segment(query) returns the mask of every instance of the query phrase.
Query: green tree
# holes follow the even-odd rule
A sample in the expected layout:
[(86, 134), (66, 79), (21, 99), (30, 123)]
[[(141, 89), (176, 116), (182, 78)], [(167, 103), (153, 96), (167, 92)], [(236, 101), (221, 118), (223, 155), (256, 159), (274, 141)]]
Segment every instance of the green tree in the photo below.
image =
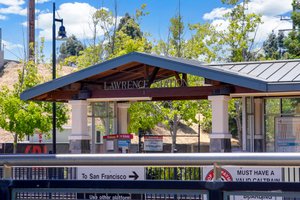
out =
[(125, 34), (129, 36), (133, 39), (138, 38), (142, 38), (143, 34), (140, 29), (140, 27), (138, 23), (137, 23), (127, 12), (124, 17), (122, 17), (118, 26), (117, 30), (118, 32), (121, 31)]
[(136, 51), (141, 52), (150, 52), (152, 48), (152, 46), (151, 42), (147, 39), (143, 33), (140, 28), (140, 25), (135, 21), (140, 21), (142, 16), (144, 16), (148, 14), (143, 10), (147, 7), (144, 3), (141, 8), (142, 9), (137, 9), (136, 14), (136, 15), (132, 17), (127, 13), (125, 15), (121, 20), (116, 32), (114, 39), (114, 46), (112, 46), (109, 42), (106, 48), (108, 53), (108, 57), (106, 58), (110, 59), (116, 57)]
[[(6, 86), (3, 87), (0, 92), (0, 127), (14, 134), (14, 153), (16, 153), (17, 147), (17, 142), (25, 138), (25, 136), (32, 135), (37, 132), (45, 134), (48, 134), (52, 127), (52, 108), (50, 103), (42, 102), (24, 101), (20, 100), (20, 96), (21, 92), (34, 86), (42, 82), (42, 78), (38, 74), (38, 70), (36, 65), (33, 61), (29, 61), (23, 65), (23, 69), (18, 71), (19, 75), (18, 81), (14, 84), (12, 89), (10, 89)], [(60, 128), (66, 123), (68, 119), (66, 115), (67, 109), (63, 104), (58, 104), (57, 115), (57, 127)]]
[(115, 47), (114, 53), (110, 53), (108, 57), (109, 59), (123, 55), (128, 54), (128, 53), (137, 51), (138, 52), (150, 52), (151, 48), (152, 48), (151, 44), (145, 37), (132, 39), (131, 37), (121, 31), (116, 32)]
[(176, 56), (178, 57), (182, 57), (182, 48), (181, 50), (183, 43), (182, 45), (183, 37), (184, 24), (182, 20), (182, 16), (179, 14), (174, 17), (170, 19), (171, 24), (170, 28), (170, 32), (172, 37), (171, 36), (170, 42), (174, 47), (176, 52)]
[(78, 56), (80, 51), (82, 51), (84, 49), (84, 45), (77, 39), (75, 35), (70, 35), (72, 36), (68, 37), (66, 42), (62, 43), (60, 47), (60, 51), (59, 60), (62, 60), (70, 56)]
[[(116, 31), (117, 11), (116, 6), (117, 8), (117, 1), (115, 1), (115, 17), (114, 17), (112, 12), (107, 11), (107, 10), (102, 8), (98, 10), (94, 13), (92, 17), (93, 25), (93, 46), (91, 46), (89, 50), (93, 50), (90, 55), (95, 62), (91, 64), (95, 64), (102, 61), (101, 59), (104, 59), (105, 55), (104, 57), (105, 52), (103, 46), (109, 46), (104, 43), (108, 43), (111, 47), (110, 51), (113, 52), (114, 47), (115, 35)], [(98, 32), (97, 31), (99, 27), (102, 32), (103, 32), (103, 35), (102, 40), (101, 38), (97, 44), (97, 36)]]
[(160, 55), (170, 56), (181, 57), (185, 57), (184, 52), (184, 46), (185, 46), (183, 38), (184, 24), (182, 20), (182, 16), (178, 14), (179, 15), (176, 15), (170, 19), (170, 24), (167, 41), (162, 40), (162, 39), (158, 41), (154, 48), (154, 52)]
[(70, 56), (64, 59), (64, 65), (70, 65), (70, 63), (74, 63), (78, 68), (78, 70), (94, 65), (97, 63), (103, 62), (104, 58), (103, 60), (104, 49), (102, 45), (98, 44), (95, 46), (89, 46), (79, 53), (79, 56)]
[[(80, 69), (105, 61), (105, 60), (120, 56), (134, 51), (145, 52), (150, 52), (152, 45), (143, 34), (141, 31), (140, 26), (136, 21), (141, 21), (141, 17), (148, 15), (144, 10), (147, 6), (143, 4), (141, 8), (136, 10), (136, 15), (132, 17), (127, 14), (122, 18), (120, 23), (118, 27), (114, 28), (114, 21), (113, 13), (108, 11), (104, 9), (97, 10), (92, 16), (94, 33), (93, 45), (89, 46), (79, 53), (79, 56), (71, 56), (65, 59), (65, 64), (71, 63), (75, 63), (78, 67)], [(97, 28), (100, 28), (104, 33), (104, 37), (96, 43), (96, 38)]]
[(275, 33), (272, 30), (272, 33), (270, 33), (266, 41), (264, 41), (263, 46), (263, 50), (264, 48), (265, 55), (267, 59), (278, 59), (280, 54), (279, 51), (279, 42), (277, 37)]
[[(246, 61), (250, 60), (252, 56), (251, 53), (255, 38), (255, 33), (257, 29), (259, 24), (261, 24), (261, 18), (259, 15), (252, 13), (248, 13), (246, 12), (248, 5), (249, 0), (245, 0), (241, 3), (235, 0), (222, 0), (226, 3), (232, 5), (231, 11), (224, 16), (225, 18), (229, 22), (228, 29), (224, 31), (219, 32), (220, 36), (220, 44), (228, 51), (229, 55), (229, 61), (233, 62), (237, 62)], [(254, 37), (251, 37), (250, 34), (254, 34)]]
[[(201, 60), (209, 63), (209, 62), (217, 60), (218, 56), (217, 53), (220, 49), (220, 45), (214, 45), (216, 44), (218, 40), (218, 36), (215, 32), (215, 29), (211, 24), (207, 23), (203, 24), (197, 23), (198, 24), (193, 24), (189, 25), (189, 29), (193, 32), (191, 39), (188, 40), (186, 46), (185, 57), (191, 59), (199, 59), (200, 55), (201, 56)], [(206, 37), (209, 35), (211, 37)]]
[(292, 4), (293, 8), (293, 11), (291, 17), (293, 24), (293, 28), (292, 30), (284, 40), (284, 45), (287, 51), (286, 54), (287, 58), (300, 58), (300, 31), (299, 33), (300, 27), (300, 4), (298, 1), (294, 0), (293, 0)]

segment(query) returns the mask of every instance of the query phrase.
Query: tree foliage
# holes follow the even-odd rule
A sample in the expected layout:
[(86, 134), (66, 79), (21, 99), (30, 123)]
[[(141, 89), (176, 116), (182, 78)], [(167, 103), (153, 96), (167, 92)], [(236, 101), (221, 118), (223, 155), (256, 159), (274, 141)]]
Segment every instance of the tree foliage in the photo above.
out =
[(131, 38), (131, 39), (142, 38), (143, 34), (140, 29), (140, 27), (136, 21), (127, 13), (126, 13), (124, 17), (122, 17), (118, 26), (117, 30), (118, 32), (122, 32)]
[[(38, 71), (37, 66), (33, 61), (29, 61), (23, 64), (23, 69), (18, 71), (18, 81), (14, 84), (12, 89), (9, 89), (7, 85), (1, 88), (0, 95), (0, 127), (10, 132), (14, 133), (14, 143), (15, 145), (14, 152), (16, 152), (16, 145), (18, 141), (23, 139), (27, 136), (31, 136), (37, 132), (44, 134), (48, 134), (52, 127), (52, 108), (50, 103), (44, 102), (23, 101), (20, 99), (20, 95), (23, 91), (32, 87), (42, 82), (42, 78), (38, 75)], [(66, 123), (68, 119), (66, 115), (67, 109), (63, 104), (59, 104), (57, 111), (57, 127), (60, 128)]]
[(280, 46), (282, 39), (282, 32), (278, 32), (280, 33), (277, 35), (272, 31), (273, 32), (269, 34), (267, 39), (263, 44), (263, 51), (264, 49), (266, 59), (274, 59), (276, 60), (281, 58), (282, 54), (282, 49)]
[(293, 29), (284, 40), (284, 45), (287, 51), (286, 54), (287, 58), (300, 58), (300, 16), (300, 6), (298, 2), (299, 1), (293, 0), (292, 4), (293, 8), (293, 12), (292, 13), (291, 18), (293, 22)]
[(60, 52), (59, 59), (62, 60), (70, 56), (78, 56), (80, 52), (84, 49), (84, 45), (77, 39), (75, 35), (71, 35), (71, 36), (67, 38), (67, 41), (63, 42), (60, 47)]

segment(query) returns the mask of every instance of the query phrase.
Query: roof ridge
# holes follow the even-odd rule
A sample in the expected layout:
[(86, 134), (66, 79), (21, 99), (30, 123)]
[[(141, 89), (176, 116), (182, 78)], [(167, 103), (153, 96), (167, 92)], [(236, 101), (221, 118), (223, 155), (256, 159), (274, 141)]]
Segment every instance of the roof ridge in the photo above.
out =
[(262, 64), (271, 63), (275, 64), (273, 63), (291, 62), (300, 62), (300, 59), (286, 59), (284, 60), (273, 60), (257, 61), (251, 61), (239, 62), (235, 62), (221, 63), (205, 64), (203, 65), (210, 66), (215, 66), (219, 65), (217, 66), (228, 65), (234, 65), (251, 64)]

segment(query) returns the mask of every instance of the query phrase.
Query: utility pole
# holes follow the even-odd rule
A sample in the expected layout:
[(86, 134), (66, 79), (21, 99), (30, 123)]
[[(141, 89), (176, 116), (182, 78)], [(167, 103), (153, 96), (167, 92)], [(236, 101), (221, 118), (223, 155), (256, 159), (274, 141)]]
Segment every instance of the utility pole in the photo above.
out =
[(28, 3), (28, 60), (33, 60), (34, 62), (35, 46), (35, 0), (29, 0)]

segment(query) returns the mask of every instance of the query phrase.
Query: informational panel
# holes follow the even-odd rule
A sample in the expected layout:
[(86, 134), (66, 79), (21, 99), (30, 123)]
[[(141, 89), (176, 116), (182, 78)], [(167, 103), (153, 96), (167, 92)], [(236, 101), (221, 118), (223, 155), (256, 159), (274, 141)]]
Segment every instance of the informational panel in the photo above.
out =
[(275, 119), (275, 148), (277, 152), (299, 152), (300, 150), (300, 117), (278, 117), (276, 118)]
[(106, 149), (107, 151), (111, 151), (114, 150), (114, 141), (112, 140), (106, 140)]
[(144, 151), (163, 151), (163, 136), (146, 136), (148, 135), (144, 136)]
[(145, 168), (143, 167), (117, 167), (113, 166), (115, 167), (78, 167), (77, 170), (77, 179), (80, 180), (145, 180)]
[(118, 152), (121, 153), (129, 153), (130, 141), (131, 140), (118, 140)]
[[(282, 169), (279, 167), (249, 167), (227, 166), (222, 166), (221, 177), (222, 181), (226, 181), (249, 182), (282, 182)], [(236, 195), (229, 198), (232, 200), (253, 200), (258, 199), (265, 200), (269, 199), (276, 200), (282, 200), (282, 197), (262, 196), (257, 196), (253, 195), (249, 196)], [(203, 178), (208, 181), (213, 180), (214, 174), (213, 166), (209, 166), (207, 167), (203, 167)]]

